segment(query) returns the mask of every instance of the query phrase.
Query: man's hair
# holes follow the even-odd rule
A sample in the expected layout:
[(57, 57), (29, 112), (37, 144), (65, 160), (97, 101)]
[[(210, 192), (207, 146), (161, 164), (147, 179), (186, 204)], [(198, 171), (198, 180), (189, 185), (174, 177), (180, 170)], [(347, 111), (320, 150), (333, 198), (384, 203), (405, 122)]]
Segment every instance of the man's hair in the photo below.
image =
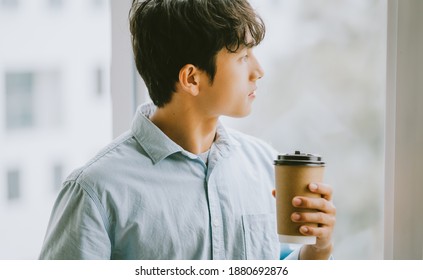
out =
[(155, 105), (162, 107), (170, 101), (179, 77), (179, 71), (185, 64), (192, 64), (207, 73), (212, 84), (216, 70), (216, 54), (224, 48), (231, 52), (236, 52), (241, 46), (252, 47), (257, 45), (264, 39), (265, 29), (263, 21), (246, 0), (133, 0), (129, 18), (132, 37), (132, 45), (137, 69), (145, 82), (151, 98)]

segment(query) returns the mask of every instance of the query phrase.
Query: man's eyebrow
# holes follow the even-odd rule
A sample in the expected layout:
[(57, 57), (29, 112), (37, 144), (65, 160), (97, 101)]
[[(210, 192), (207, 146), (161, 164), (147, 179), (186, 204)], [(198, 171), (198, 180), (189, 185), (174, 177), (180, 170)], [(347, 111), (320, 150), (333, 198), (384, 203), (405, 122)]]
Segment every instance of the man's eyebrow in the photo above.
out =
[(231, 47), (229, 46), (226, 47), (229, 52), (234, 53), (238, 53), (246, 49), (251, 49), (255, 47), (254, 41), (252, 41), (248, 43), (240, 43), (237, 45)]

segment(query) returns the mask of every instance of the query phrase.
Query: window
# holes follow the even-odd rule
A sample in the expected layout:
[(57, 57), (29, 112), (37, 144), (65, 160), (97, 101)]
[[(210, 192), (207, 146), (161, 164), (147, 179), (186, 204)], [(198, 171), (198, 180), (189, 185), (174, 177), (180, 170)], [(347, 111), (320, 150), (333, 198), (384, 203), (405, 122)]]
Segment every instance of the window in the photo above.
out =
[(20, 174), (19, 170), (12, 170), (7, 172), (7, 198), (9, 201), (13, 201), (19, 199), (21, 195), (21, 189)]
[(104, 72), (102, 68), (101, 67), (97, 67), (95, 70), (95, 90), (96, 94), (100, 96), (101, 95), (104, 93)]
[(57, 127), (61, 122), (62, 117), (61, 114), (62, 110), (61, 97), (61, 79), (59, 71), (52, 70), (48, 71), (39, 70), (39, 71), (8, 72), (5, 74), (6, 94), (6, 127), (10, 130), (28, 128), (36, 126), (41, 128), (52, 127)]
[(55, 190), (59, 190), (61, 189), (64, 177), (64, 170), (62, 165), (60, 164), (55, 164), (53, 167), (53, 188)]
[(48, 0), (48, 5), (52, 8), (61, 8), (63, 5), (63, 0)]
[(34, 123), (34, 98), (33, 85), (34, 83), (33, 78), (33, 73), (24, 72), (22, 73), (6, 73), (5, 77), (6, 89), (6, 127), (9, 129), (13, 129), (31, 127)]

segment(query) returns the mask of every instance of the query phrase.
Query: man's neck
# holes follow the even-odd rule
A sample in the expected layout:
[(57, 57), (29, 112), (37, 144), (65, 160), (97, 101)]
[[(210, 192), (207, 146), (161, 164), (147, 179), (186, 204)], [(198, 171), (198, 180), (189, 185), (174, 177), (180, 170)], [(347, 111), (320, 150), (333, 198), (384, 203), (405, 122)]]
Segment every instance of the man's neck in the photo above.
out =
[(158, 108), (150, 118), (152, 122), (170, 138), (184, 149), (195, 154), (199, 154), (206, 151), (211, 147), (216, 135), (217, 118), (206, 118), (203, 114), (192, 109), (194, 107), (186, 106), (176, 106), (171, 103), (162, 108)]

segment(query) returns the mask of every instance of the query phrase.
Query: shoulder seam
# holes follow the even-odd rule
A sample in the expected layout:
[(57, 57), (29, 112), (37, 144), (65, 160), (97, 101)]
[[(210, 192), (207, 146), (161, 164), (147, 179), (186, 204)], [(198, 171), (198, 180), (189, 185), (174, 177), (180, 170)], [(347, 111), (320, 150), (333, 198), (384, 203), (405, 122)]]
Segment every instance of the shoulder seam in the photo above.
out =
[(133, 133), (129, 133), (129, 134), (118, 142), (117, 143), (113, 143), (106, 147), (104, 151), (99, 154), (98, 154), (82, 167), (80, 169), (78, 173), (74, 175), (74, 178), (65, 181), (73, 181), (78, 182), (81, 180), (80, 178), (84, 171), (103, 157), (111, 151), (113, 150), (124, 142), (134, 137)]

